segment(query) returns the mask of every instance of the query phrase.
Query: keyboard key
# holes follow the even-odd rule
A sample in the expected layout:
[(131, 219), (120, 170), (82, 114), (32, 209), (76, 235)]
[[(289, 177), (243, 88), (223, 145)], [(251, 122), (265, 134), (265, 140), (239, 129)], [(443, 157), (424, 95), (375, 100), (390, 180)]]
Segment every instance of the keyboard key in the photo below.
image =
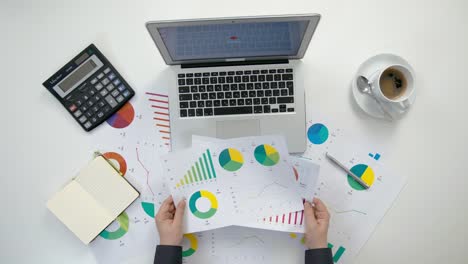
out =
[(270, 88), (270, 84), (268, 82), (264, 82), (266, 83), (263, 83), (263, 89), (269, 89)]
[(215, 107), (219, 107), (221, 105), (221, 101), (219, 100), (215, 100), (214, 99), (213, 104)]
[(179, 101), (183, 101), (192, 100), (192, 94), (180, 94), (179, 97)]
[(188, 112), (188, 116), (190, 117), (194, 117), (195, 115), (195, 109), (189, 109)]
[(191, 79), (186, 79), (186, 84), (189, 85), (193, 85), (194, 83), (193, 79), (189, 78)]
[(207, 100), (208, 98), (208, 93), (202, 93), (201, 96), (202, 101), (203, 100)]
[(260, 82), (264, 82), (265, 80), (265, 75), (259, 75), (258, 78), (259, 83)]
[(257, 82), (257, 76), (255, 75), (251, 75), (250, 78), (250, 82)]
[(200, 94), (196, 93), (197, 94), (193, 94), (193, 100), (200, 100)]
[(279, 82), (278, 85), (279, 88), (285, 88), (286, 87), (286, 83), (284, 82)]
[(263, 111), (263, 110), (262, 106), (254, 106), (254, 113), (262, 113)]
[(269, 104), (276, 104), (276, 98), (274, 97), (270, 97), (269, 100)]
[(266, 75), (266, 80), (270, 82), (273, 81), (273, 75), (269, 74), (270, 75)]
[(236, 71), (236, 75), (243, 75), (243, 71)]
[(254, 98), (253, 101), (254, 105), (260, 105), (261, 103), (261, 102), (260, 98)]
[(279, 74), (275, 74), (274, 76), (274, 80), (277, 81), (281, 81), (281, 75)]
[(92, 111), (95, 113), (99, 111), (99, 107), (95, 105), (96, 106), (92, 107)]
[(248, 75), (252, 73), (250, 70), (246, 70), (248, 71), (244, 71), (244, 74)]
[(98, 103), (98, 106), (102, 108), (103, 107), (105, 106), (105, 102), (102, 100), (101, 99)]
[(127, 88), (122, 84), (118, 86), (118, 91), (122, 92)]
[(191, 108), (196, 108), (197, 106), (197, 105), (196, 101), (191, 101), (190, 103), (189, 101), (190, 107)]
[(287, 108), (287, 112), (294, 112), (294, 108)]
[(101, 83), (105, 86), (106, 85), (111, 81), (107, 78), (104, 78)]
[(204, 71), (203, 76), (206, 77), (210, 76), (210, 73), (209, 72), (205, 72)]
[(245, 90), (246, 88), (246, 87), (245, 83), (241, 83), (240, 85), (239, 83), (239, 90)]
[(214, 86), (212, 85), (208, 85), (207, 88), (208, 93), (209, 92), (213, 92), (214, 90)]
[(116, 86), (117, 86), (121, 83), (120, 79), (116, 78), (117, 79), (113, 80), (113, 84)]
[(205, 107), (204, 102), (205, 101), (198, 101), (197, 104), (198, 107), (201, 108)]
[(196, 86), (191, 86), (190, 89), (191, 92), (194, 93), (198, 92), (198, 87)]
[(99, 90), (97, 91), (101, 90), (104, 86), (100, 83), (99, 83), (95, 86), (96, 90)]
[(181, 111), (180, 109), (180, 117), (187, 117), (187, 110), (186, 109), (182, 109)]
[(213, 109), (211, 108), (205, 108), (204, 111), (204, 115), (207, 116), (212, 116), (213, 114)]
[(89, 110), (85, 113), (88, 118), (92, 117), (93, 115), (94, 114), (92, 110)]
[(273, 109), (271, 109), (272, 114), (273, 113), (277, 113), (279, 110), (275, 108)]
[(250, 99), (245, 99), (245, 105), (252, 105), (252, 99), (248, 98)]
[(94, 96), (96, 92), (94, 91), (96, 90), (91, 89), (88, 94), (90, 95), (88, 96)]
[(106, 102), (113, 108), (118, 105), (117, 104), (117, 103), (111, 95), (107, 95), (109, 96), (105, 97)]
[(104, 115), (105, 114), (101, 111), (97, 114), (98, 118), (102, 118)]
[(185, 78), (185, 74), (178, 74), (178, 78)]
[[(216, 84), (217, 82), (217, 78), (216, 77), (212, 77), (208, 80), (210, 81), (206, 83), (206, 84), (213, 83), (211, 84)], [(205, 83), (205, 81), (203, 82)]]
[(226, 82), (229, 83), (233, 83), (234, 81), (233, 77), (229, 76), (226, 78)]
[(274, 89), (278, 88), (278, 83), (276, 82), (271, 82), (270, 85), (271, 88)]
[(107, 91), (109, 91), (109, 92), (113, 90), (115, 88), (113, 84), (108, 84), (110, 85), (106, 86)]
[(254, 88), (254, 87), (253, 83), (248, 83), (247, 86), (247, 90), (253, 90)]
[(241, 93), (241, 97), (244, 98), (248, 97), (248, 92), (246, 91), (242, 91)]
[(201, 78), (196, 78), (195, 77), (194, 82), (196, 85), (200, 85), (202, 81)]
[(234, 75), (236, 73), (234, 71), (230, 71), (229, 70), (228, 75)]
[(293, 71), (293, 69), (291, 68), (289, 68), (287, 69), (286, 70), (287, 73), (292, 73)]
[(278, 69), (277, 72), (279, 73), (283, 73), (286, 71), (283, 69)]
[(187, 72), (186, 77), (193, 77), (193, 73), (188, 73)]
[(268, 104), (269, 102), (268, 98), (261, 98), (261, 103), (264, 104)]
[(242, 82), (242, 80), (241, 76), (235, 76), (234, 79), (235, 82), (238, 83)]
[(105, 74), (102, 73), (98, 74), (97, 78), (100, 79), (101, 79), (105, 76), (103, 75)]
[(289, 91), (289, 95), (293, 95), (294, 93), (294, 89), (293, 89), (294, 87), (293, 82), (289, 81), (286, 83), (286, 87), (287, 87)]
[(211, 72), (211, 76), (218, 76), (218, 72)]
[(288, 94), (288, 90), (286, 89), (281, 89), (281, 96), (287, 96)]
[(96, 123), (97, 122), (97, 118), (96, 117), (92, 117), (90, 120), (91, 123)]
[(264, 74), (268, 73), (268, 70), (261, 70), (261, 73)]
[(230, 90), (233, 91), (237, 91), (238, 89), (238, 85), (236, 84), (231, 84), (230, 86)]
[(198, 87), (199, 92), (206, 92), (206, 86), (202, 86), (204, 85)]
[(256, 92), (254, 91), (249, 91), (249, 97), (256, 97)]
[(264, 92), (262, 90), (258, 90), (260, 91), (257, 91), (257, 97), (263, 97), (264, 96)]
[(95, 84), (96, 84), (98, 80), (96, 79), (98, 78), (93, 78), (90, 83), (94, 85)]
[(233, 98), (240, 98), (240, 92), (233, 92)]
[(239, 106), (243, 106), (245, 102), (244, 103), (244, 99), (238, 99), (237, 102), (238, 107)]
[(214, 108), (214, 115), (225, 115), (242, 114), (251, 114), (252, 112), (252, 107), (248, 107), (244, 106), (245, 107), (237, 107), (219, 108)]
[(261, 83), (255, 83), (255, 89), (261, 89), (262, 88)]
[(229, 91), (230, 90), (230, 86), (227, 84), (225, 84), (221, 87), (223, 87), (223, 91)]
[(114, 73), (110, 73), (108, 76), (108, 77), (111, 81), (116, 78), (116, 75)]
[(203, 109), (201, 108), (197, 108), (196, 111), (196, 116), (203, 116)]
[(222, 105), (223, 106), (229, 106), (229, 101), (227, 100), (223, 100), (221, 101)]
[(229, 102), (230, 106), (236, 106), (237, 104), (236, 103), (236, 99), (230, 99)]
[(293, 79), (293, 75), (291, 74), (282, 74), (282, 80), (292, 80)]
[(216, 93), (212, 92), (214, 93), (209, 93), (209, 99), (216, 99)]
[(179, 88), (179, 93), (189, 93), (190, 91), (189, 87), (187, 86), (182, 86), (180, 87)]
[(74, 116), (78, 118), (79, 117), (83, 114), (82, 113), (80, 110), (78, 110), (74, 112)]
[(278, 90), (273, 90), (273, 96), (279, 96), (280, 95), (280, 91)]
[(260, 73), (259, 70), (253, 70), (252, 73), (255, 74), (259, 74)]
[[(209, 84), (210, 83), (210, 79), (205, 77), (206, 78), (202, 78), (202, 83), (205, 84)], [(212, 83), (216, 82), (217, 79), (214, 77), (213, 76), (214, 82)]]
[(226, 84), (226, 78), (224, 77), (219, 77), (218, 79), (218, 83), (224, 84), (225, 82)]
[(121, 94), (125, 97), (129, 97), (130, 95), (130, 91), (128, 90), (126, 90)]
[(195, 73), (195, 77), (201, 77), (203, 75), (200, 73)]
[(224, 72), (219, 72), (220, 77), (221, 76), (224, 76), (228, 73)]
[(294, 103), (294, 97), (278, 97), (277, 100), (278, 104), (281, 104)]
[(212, 107), (213, 105), (213, 101), (207, 100), (209, 101), (205, 101), (205, 107)]
[(272, 90), (265, 90), (264, 94), (265, 94), (266, 97), (271, 97), (272, 95)]
[(276, 73), (276, 69), (271, 69), (270, 68), (269, 73)]
[(243, 76), (242, 78), (242, 82), (249, 82), (250, 79), (249, 76)]
[(73, 105), (69, 106), (69, 110), (72, 112), (76, 111), (77, 110), (77, 106), (75, 104), (71, 104)]
[(188, 102), (180, 102), (180, 108), (188, 108), (189, 105)]
[(232, 92), (226, 92), (225, 94), (225, 98), (229, 99), (232, 98)]
[(217, 99), (224, 99), (224, 93), (222, 92), (218, 92), (217, 95)]
[(100, 91), (100, 95), (104, 97), (105, 96), (109, 93), (108, 92), (106, 89), (104, 89)]
[(89, 121), (85, 123), (84, 126), (86, 129), (89, 129), (91, 126), (92, 125), (91, 122), (89, 122)]
[(264, 105), (263, 108), (263, 112), (266, 113), (270, 113), (270, 105)]

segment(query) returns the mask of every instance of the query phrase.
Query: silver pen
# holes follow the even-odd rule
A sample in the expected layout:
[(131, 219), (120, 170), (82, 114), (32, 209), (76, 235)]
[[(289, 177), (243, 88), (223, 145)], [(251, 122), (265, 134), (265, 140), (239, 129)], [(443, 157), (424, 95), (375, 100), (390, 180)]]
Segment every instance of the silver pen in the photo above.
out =
[(356, 176), (353, 172), (340, 162), (332, 156), (327, 152), (326, 155), (326, 157), (341, 168), (365, 189), (369, 189), (369, 186), (363, 181), (362, 181), (360, 177)]

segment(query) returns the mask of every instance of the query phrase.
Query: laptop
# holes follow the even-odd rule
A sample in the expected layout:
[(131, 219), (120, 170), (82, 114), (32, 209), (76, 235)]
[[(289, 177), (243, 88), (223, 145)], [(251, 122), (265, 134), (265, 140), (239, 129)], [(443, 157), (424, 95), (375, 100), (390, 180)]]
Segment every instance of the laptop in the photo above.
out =
[(320, 19), (318, 14), (223, 18), (147, 22), (146, 26), (164, 60), (174, 72), (169, 89), (171, 137), (171, 148), (177, 150), (191, 146), (192, 135), (198, 135), (222, 138), (276, 134), (285, 135), (290, 152), (302, 152), (306, 150), (305, 88), (301, 78), (305, 73), (301, 72), (300, 61), (307, 49)]

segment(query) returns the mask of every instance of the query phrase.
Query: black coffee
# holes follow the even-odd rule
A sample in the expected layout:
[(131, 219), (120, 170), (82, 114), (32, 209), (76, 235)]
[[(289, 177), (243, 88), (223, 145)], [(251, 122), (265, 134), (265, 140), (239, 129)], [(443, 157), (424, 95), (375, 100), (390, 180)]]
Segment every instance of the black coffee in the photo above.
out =
[(382, 91), (383, 95), (389, 99), (394, 100), (405, 94), (407, 87), (407, 80), (402, 72), (394, 68), (388, 68), (382, 74), (379, 82), (381, 91)]

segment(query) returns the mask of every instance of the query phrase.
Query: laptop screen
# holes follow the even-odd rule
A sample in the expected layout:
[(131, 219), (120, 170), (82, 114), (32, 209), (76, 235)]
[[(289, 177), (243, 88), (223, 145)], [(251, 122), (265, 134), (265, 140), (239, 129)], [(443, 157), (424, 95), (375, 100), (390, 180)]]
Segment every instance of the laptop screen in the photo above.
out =
[(157, 29), (173, 61), (237, 58), (259, 57), (270, 56), (295, 56), (298, 52), (310, 20), (298, 21), (264, 22), (245, 22), (233, 24), (227, 23), (182, 26), (162, 27)]

